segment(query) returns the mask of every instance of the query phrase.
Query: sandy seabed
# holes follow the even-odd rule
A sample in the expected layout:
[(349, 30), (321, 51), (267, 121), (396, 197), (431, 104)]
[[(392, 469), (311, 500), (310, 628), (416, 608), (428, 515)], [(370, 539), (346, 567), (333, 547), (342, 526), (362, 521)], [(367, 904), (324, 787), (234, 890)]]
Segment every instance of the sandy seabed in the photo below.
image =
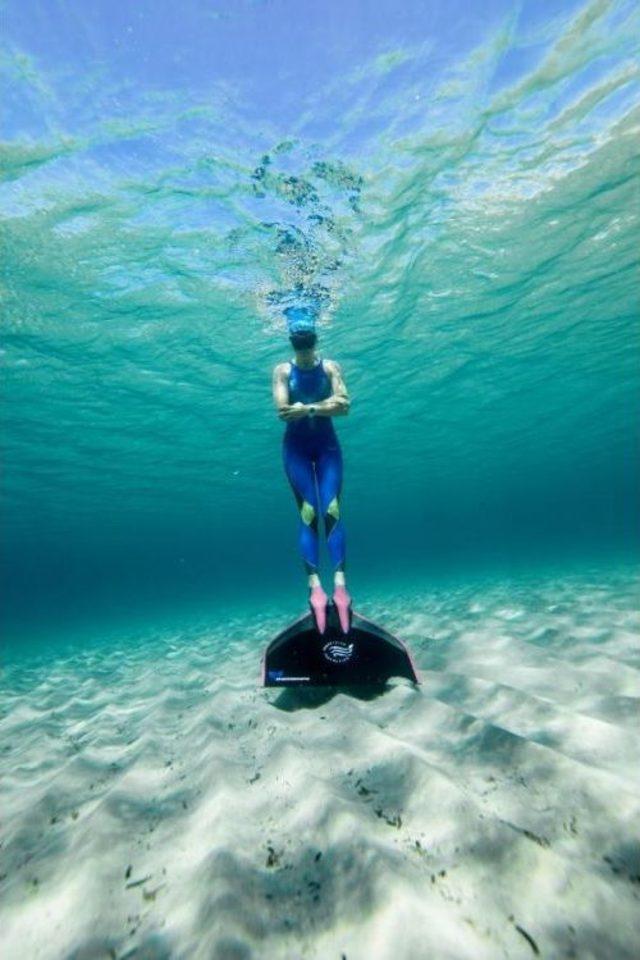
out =
[(546, 958), (636, 960), (640, 953), (640, 668), (638, 579), (629, 568), (616, 572), (477, 584), (355, 604), (358, 610), (397, 633), (410, 646), (422, 686), (399, 680), (373, 700), (341, 693), (262, 690), (259, 686), (260, 657), (268, 639), (285, 624), (274, 616), (228, 624), (135, 638), (41, 662), (8, 665), (4, 671), (0, 741), (2, 785), (0, 920), (3, 960), (184, 960), (482, 960)]

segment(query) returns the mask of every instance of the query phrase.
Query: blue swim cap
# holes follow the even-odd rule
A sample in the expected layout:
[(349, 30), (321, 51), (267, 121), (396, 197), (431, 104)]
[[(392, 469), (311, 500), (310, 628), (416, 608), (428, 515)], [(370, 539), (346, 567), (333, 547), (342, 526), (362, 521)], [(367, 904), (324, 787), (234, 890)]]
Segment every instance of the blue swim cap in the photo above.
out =
[(284, 309), (284, 314), (287, 320), (289, 334), (307, 332), (315, 332), (315, 327), (317, 310), (310, 306), (291, 306)]

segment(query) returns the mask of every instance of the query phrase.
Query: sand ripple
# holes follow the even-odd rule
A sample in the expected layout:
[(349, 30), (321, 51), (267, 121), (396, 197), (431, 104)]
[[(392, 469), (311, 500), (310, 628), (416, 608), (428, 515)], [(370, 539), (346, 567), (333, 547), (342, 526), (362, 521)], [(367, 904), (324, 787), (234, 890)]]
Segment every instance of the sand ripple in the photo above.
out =
[(44, 664), (18, 664), (5, 670), (0, 751), (3, 814), (0, 923), (6, 960), (129, 958), (391, 960), (531, 957), (633, 960), (640, 942), (640, 769), (638, 741), (640, 690), (637, 583), (629, 572), (490, 584), (419, 594), (362, 607), (365, 614), (384, 621), (410, 644), (423, 682), (419, 691), (400, 680), (379, 698), (264, 691), (257, 686), (261, 646), (281, 621), (236, 624), (228, 644), (218, 626), (185, 635), (149, 636), (148, 643), (120, 644)]

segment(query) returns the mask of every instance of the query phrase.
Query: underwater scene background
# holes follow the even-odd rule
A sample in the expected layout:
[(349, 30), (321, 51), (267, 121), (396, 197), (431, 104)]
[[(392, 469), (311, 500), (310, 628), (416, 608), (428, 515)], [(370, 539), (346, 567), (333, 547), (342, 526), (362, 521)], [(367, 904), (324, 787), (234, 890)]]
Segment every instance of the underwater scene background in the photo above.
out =
[[(640, 940), (639, 595), (639, 307), (640, 9), (627, 0), (373, 0), (136, 1), (6, 0), (2, 5), (2, 131), (0, 142), (2, 435), (0, 749), (0, 926), (5, 960), (531, 960), (636, 960)], [(283, 311), (302, 302), (318, 309), (319, 353), (340, 362), (352, 402), (349, 416), (336, 420), (345, 463), (342, 509), (353, 607), (406, 642), (421, 683), (394, 677), (383, 691), (262, 689), (260, 667), (266, 645), (307, 606), (307, 587), (297, 547), (298, 512), (282, 468), (282, 432), (270, 392), (273, 366), (291, 356)]]
[(2, 564), (7, 632), (12, 648), (47, 645), (73, 625), (185, 614), (192, 605), (212, 609), (304, 601), (304, 584), (296, 546), (296, 510), (281, 465), (281, 432), (269, 395), (272, 366), (291, 355), (281, 310), (304, 294), (321, 305), (319, 352), (340, 361), (353, 402), (350, 416), (337, 422), (345, 459), (344, 509), (351, 585), (355, 598), (393, 593), (401, 583), (500, 569), (638, 558), (638, 11), (633, 3), (597, 1), (584, 4), (438, 3), (321, 5), (301, 12), (291, 2), (185, 3), (178, 18), (170, 4), (4, 4), (3, 276), (4, 459)]

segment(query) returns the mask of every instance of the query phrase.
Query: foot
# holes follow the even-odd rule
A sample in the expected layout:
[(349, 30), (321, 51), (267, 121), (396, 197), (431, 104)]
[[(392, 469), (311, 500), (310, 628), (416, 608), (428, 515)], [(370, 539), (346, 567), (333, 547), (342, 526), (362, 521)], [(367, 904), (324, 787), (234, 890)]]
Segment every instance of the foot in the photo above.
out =
[(350, 627), (350, 616), (351, 598), (343, 585), (336, 585), (333, 596), (333, 601), (337, 610), (342, 630), (346, 635), (349, 631)]
[(321, 585), (318, 585), (313, 587), (310, 593), (309, 602), (313, 611), (318, 631), (320, 635), (324, 634), (326, 626), (326, 611), (328, 598)]

